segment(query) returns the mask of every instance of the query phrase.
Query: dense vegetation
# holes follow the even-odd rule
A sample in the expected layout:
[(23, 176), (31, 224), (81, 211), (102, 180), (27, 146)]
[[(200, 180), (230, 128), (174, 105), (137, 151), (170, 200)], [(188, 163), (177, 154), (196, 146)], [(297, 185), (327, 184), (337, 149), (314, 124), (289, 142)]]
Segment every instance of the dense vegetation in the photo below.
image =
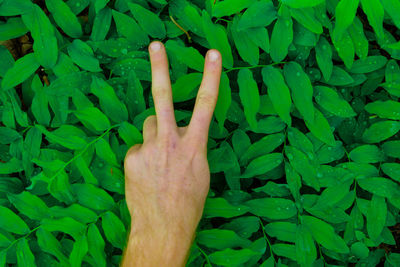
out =
[(123, 159), (128, 148), (142, 141), (141, 129), (145, 117), (155, 114), (150, 89), (151, 75), (147, 47), (151, 40), (161, 40), (166, 46), (170, 62), (176, 117), (179, 125), (188, 124), (202, 74), (205, 52), (210, 48), (217, 48), (222, 54), (224, 71), (221, 78), (220, 94), (210, 132), (208, 156), (212, 175), (210, 193), (187, 266), (355, 266), (400, 266), (399, 242), (400, 224), (400, 139), (400, 69), (398, 63), (400, 56), (400, 4), (398, 0), (194, 0), (0, 0), (0, 138), (0, 266), (118, 266), (131, 222), (124, 198)]

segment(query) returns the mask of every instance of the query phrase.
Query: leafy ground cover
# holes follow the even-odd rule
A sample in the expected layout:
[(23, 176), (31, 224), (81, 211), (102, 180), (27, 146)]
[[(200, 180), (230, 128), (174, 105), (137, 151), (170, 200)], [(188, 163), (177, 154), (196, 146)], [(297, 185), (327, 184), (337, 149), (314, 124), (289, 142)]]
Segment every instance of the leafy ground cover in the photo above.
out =
[(400, 152), (400, 69), (398, 63), (400, 56), (400, 2), (396, 0), (230, 0), (135, 0), (0, 0), (0, 237), (0, 266), (118, 266), (131, 222), (124, 198), (123, 159), (128, 148), (142, 141), (141, 129), (144, 119), (154, 111), (150, 90), (151, 75), (147, 47), (151, 40), (160, 40), (165, 43), (170, 61), (176, 116), (179, 125), (188, 124), (202, 74), (205, 52), (210, 48), (217, 48), (222, 54), (224, 71), (221, 78), (220, 94), (210, 132), (209, 150), (211, 189), (187, 266), (399, 266)]

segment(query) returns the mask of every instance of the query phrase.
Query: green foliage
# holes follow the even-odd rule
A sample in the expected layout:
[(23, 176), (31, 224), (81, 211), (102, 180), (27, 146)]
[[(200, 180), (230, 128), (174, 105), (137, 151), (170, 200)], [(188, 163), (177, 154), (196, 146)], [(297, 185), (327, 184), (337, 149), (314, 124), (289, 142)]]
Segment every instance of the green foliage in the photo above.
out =
[(208, 156), (211, 174), (211, 188), (187, 266), (400, 266), (400, 255), (394, 246), (399, 243), (400, 177), (400, 66), (400, 4), (398, 0), (137, 0), (0, 0), (0, 43), (26, 35), (33, 47), (25, 53), (19, 47), (14, 57), (4, 45), (0, 48), (0, 266), (118, 266), (130, 227), (130, 218), (124, 198), (123, 160), (129, 147), (142, 142), (142, 125), (147, 116), (155, 114), (153, 100), (150, 93), (151, 77), (147, 45), (157, 38), (165, 43), (170, 63), (175, 114), (179, 125), (186, 125), (189, 121), (204, 67), (204, 54), (213, 47), (222, 53), (223, 65), (219, 95), (208, 143)]

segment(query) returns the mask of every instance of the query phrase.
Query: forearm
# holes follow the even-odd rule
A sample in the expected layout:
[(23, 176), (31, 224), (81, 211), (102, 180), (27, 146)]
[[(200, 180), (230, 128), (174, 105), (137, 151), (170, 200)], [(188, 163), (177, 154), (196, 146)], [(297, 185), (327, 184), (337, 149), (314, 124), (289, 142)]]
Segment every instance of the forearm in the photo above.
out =
[(181, 233), (169, 233), (161, 232), (156, 234), (144, 233), (136, 233), (132, 230), (125, 250), (121, 266), (124, 267), (134, 267), (141, 266), (139, 267), (165, 266), (178, 267), (185, 266), (187, 260), (189, 256), (191, 244), (194, 238), (194, 233), (189, 241), (187, 234)]

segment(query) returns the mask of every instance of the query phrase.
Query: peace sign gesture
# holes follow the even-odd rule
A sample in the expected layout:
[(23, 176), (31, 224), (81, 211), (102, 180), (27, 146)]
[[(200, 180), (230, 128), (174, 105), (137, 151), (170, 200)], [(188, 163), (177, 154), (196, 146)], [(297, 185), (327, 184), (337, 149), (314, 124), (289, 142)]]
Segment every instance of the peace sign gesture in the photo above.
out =
[(156, 41), (151, 43), (149, 47), (152, 75), (152, 92), (157, 116), (150, 116), (145, 120), (143, 128), (144, 143), (133, 147), (129, 150), (125, 159), (125, 188), (127, 204), (132, 217), (131, 231), (123, 266), (152, 266), (184, 266), (195, 232), (198, 223), (201, 218), (206, 197), (209, 189), (210, 175), (207, 159), (207, 144), (209, 127), (218, 97), (218, 90), (220, 81), (222, 62), (220, 53), (214, 49), (209, 50), (206, 57), (203, 78), (198, 93), (192, 117), (189, 125), (185, 127), (178, 127), (175, 120), (171, 84), (169, 74), (168, 60), (164, 46), (161, 42)]
[(171, 86), (167, 56), (163, 45), (159, 42), (153, 42), (150, 46), (150, 52), (152, 75), (152, 92), (157, 116), (148, 118), (144, 125), (144, 134), (145, 141), (154, 138), (156, 133), (158, 138), (172, 141), (178, 133), (185, 133), (190, 140), (191, 144), (202, 145), (206, 144), (208, 137), (208, 133), (209, 127), (218, 97), (218, 90), (221, 72), (221, 60), (220, 53), (216, 50), (211, 50), (207, 53), (203, 79), (197, 97), (192, 119), (188, 127), (178, 129), (175, 120)]

